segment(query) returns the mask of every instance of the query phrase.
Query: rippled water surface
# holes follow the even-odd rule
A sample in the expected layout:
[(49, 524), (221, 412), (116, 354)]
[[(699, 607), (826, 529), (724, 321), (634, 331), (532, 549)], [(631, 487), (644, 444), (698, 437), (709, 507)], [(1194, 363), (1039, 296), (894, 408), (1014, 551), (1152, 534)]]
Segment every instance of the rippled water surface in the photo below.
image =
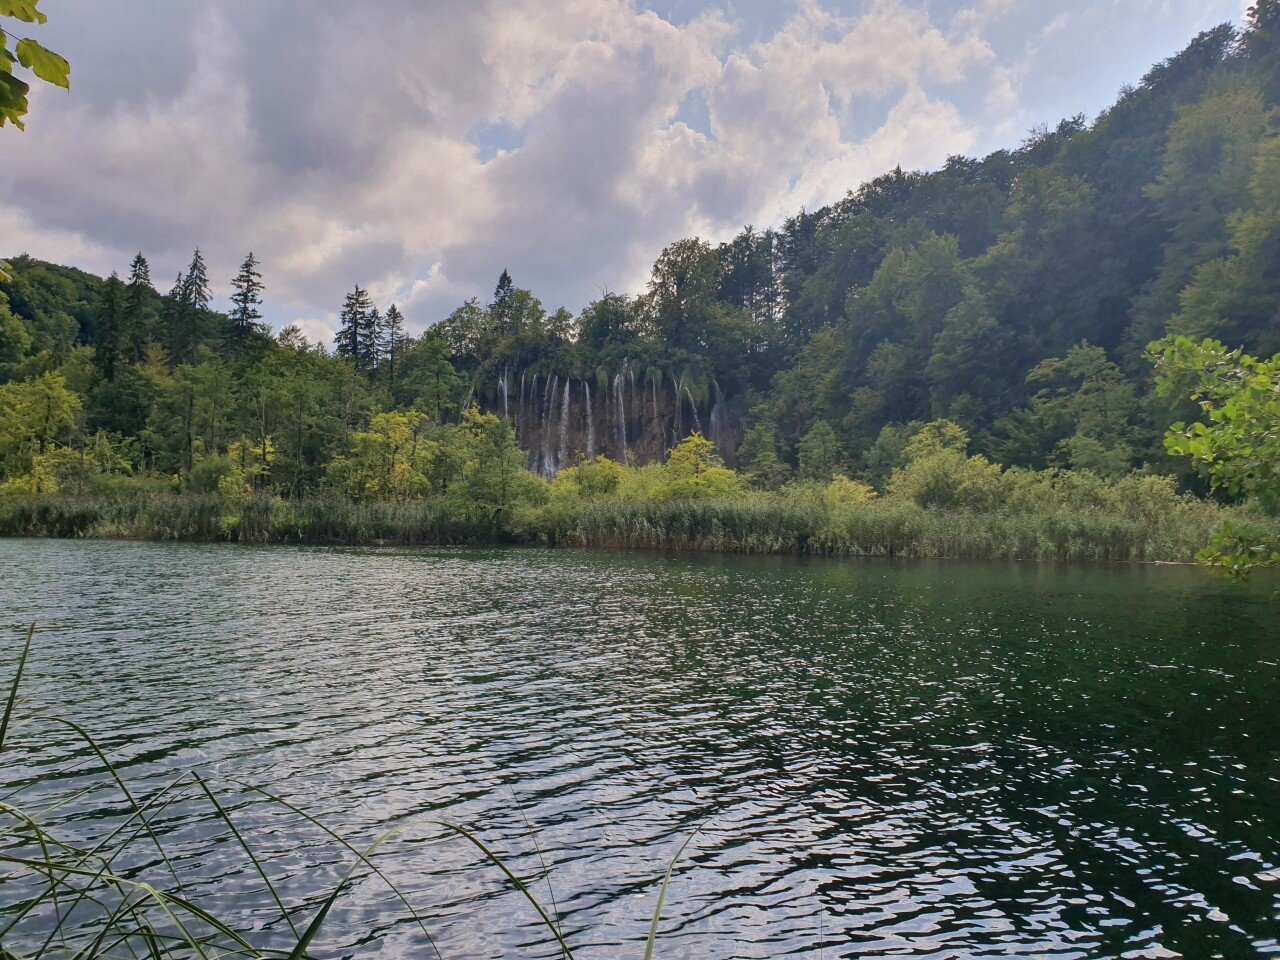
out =
[[(472, 826), (524, 875), (539, 876), (545, 859), (567, 936), (580, 958), (640, 957), (659, 877), (682, 840), (705, 823), (673, 874), (659, 957), (1280, 957), (1280, 602), (1275, 579), (1239, 586), (1192, 569), (708, 559), (527, 551), (399, 551), (0, 541), (0, 670), (10, 675), (23, 625), (40, 623), (20, 713), (55, 709), (96, 733), (130, 781), (145, 785), (194, 766), (216, 783), (293, 904), (322, 896), (345, 871), (344, 851), (303, 823), (253, 799), (234, 780), (265, 785), (364, 844), (402, 817), (443, 818)], [(422, 909), (445, 959), (557, 955), (529, 906), (470, 848), (420, 824), (382, 850), (382, 863)], [(203, 807), (179, 803), (156, 820), (184, 873), (211, 906), (253, 930), (269, 915), (249, 866)], [(321, 955), (429, 956), (424, 939), (375, 880), (359, 879), (318, 944)], [(72, 795), (89, 774), (87, 751), (30, 720), (0, 768), (0, 789), (26, 786), (44, 802)], [(100, 812), (90, 794), (50, 815), (74, 833)]]

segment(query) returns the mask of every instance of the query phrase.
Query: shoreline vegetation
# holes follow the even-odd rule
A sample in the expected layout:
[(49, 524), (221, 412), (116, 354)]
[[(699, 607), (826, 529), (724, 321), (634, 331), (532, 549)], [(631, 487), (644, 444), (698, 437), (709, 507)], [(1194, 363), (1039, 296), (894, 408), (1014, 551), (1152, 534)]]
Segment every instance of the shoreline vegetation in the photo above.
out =
[(602, 457), (567, 468), (548, 482), (524, 469), (509, 425), (490, 415), (473, 414), (463, 420), (498, 441), (492, 450), (468, 458), (451, 484), (432, 493), (423, 464), (394, 444), (380, 448), (382, 456), (352, 469), (377, 496), (357, 497), (339, 487), (290, 499), (257, 489), (239, 468), (220, 474), (214, 491), (165, 490), (128, 476), (105, 485), (98, 476), (56, 494), (0, 495), (0, 536), (323, 545), (514, 545), (851, 557), (988, 559), (1136, 562), (1188, 562), (1223, 532), (1247, 530), (1253, 538), (1276, 539), (1280, 524), (1262, 514), (1180, 493), (1171, 477), (1138, 473), (1111, 480), (1084, 471), (1004, 469), (980, 456), (967, 455), (964, 431), (944, 420), (929, 424), (911, 437), (881, 490), (838, 473), (769, 490), (752, 489), (747, 477), (722, 465), (711, 443), (695, 433), (676, 447), (665, 463), (629, 468)]
[[(544, 303), (503, 268), (488, 304), (475, 295), (448, 314), (408, 316), (357, 284), (341, 303), (332, 340), (313, 341), (295, 324), (275, 330), (263, 323), (267, 265), (250, 252), (221, 291), (198, 247), (167, 293), (157, 291), (144, 253), (107, 279), (24, 255), (13, 257), (0, 278), (0, 534), (271, 542), (508, 543), (821, 555), (1183, 561), (1197, 557), (1239, 573), (1280, 562), (1280, 285), (1280, 0), (1260, 0), (1237, 26), (1217, 25), (1153, 68), (1092, 122), (1079, 115), (982, 158), (953, 157), (934, 172), (892, 170), (825, 206), (715, 244), (698, 237), (675, 238), (655, 259), (645, 291), (602, 294), (576, 313)], [(232, 262), (222, 249), (215, 269), (230, 277)]]
[(1239, 513), (1207, 503), (1188, 504), (1178, 517), (1164, 518), (1053, 511), (1024, 514), (949, 510), (886, 502), (845, 510), (790, 503), (783, 496), (684, 503), (613, 503), (531, 513), (515, 528), (462, 522), (431, 503), (360, 502), (320, 496), (289, 500), (268, 496), (248, 497), (231, 512), (215, 495), (168, 493), (127, 498), (58, 496), (0, 503), (0, 537), (323, 546), (516, 546), (847, 558), (1013, 560), (1072, 562), (1195, 563), (1204, 545)]

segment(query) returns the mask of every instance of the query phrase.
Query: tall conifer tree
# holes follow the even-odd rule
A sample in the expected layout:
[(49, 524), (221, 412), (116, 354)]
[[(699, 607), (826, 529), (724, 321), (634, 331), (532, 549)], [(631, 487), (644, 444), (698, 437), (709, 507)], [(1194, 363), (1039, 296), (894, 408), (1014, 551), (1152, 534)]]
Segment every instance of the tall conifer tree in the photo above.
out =
[(128, 362), (139, 363), (144, 355), (149, 334), (152, 287), (149, 264), (140, 251), (132, 261), (129, 279), (124, 295), (123, 318), (121, 337), (121, 349)]
[(370, 310), (366, 312), (361, 328), (361, 341), (362, 349), (361, 354), (364, 360), (363, 368), (372, 378), (376, 373), (382, 360), (380, 349), (379, 332), (382, 322), (380, 313), (376, 306), (372, 306)]
[(231, 346), (238, 352), (243, 350), (253, 332), (260, 328), (261, 313), (256, 308), (262, 304), (261, 294), (264, 286), (255, 256), (251, 251), (232, 282), (233, 286), (230, 337)]
[(177, 328), (174, 339), (175, 359), (179, 362), (194, 363), (198, 356), (198, 351), (204, 340), (206, 320), (211, 299), (206, 267), (201, 251), (197, 247), (187, 273), (181, 282), (176, 312)]
[(350, 358), (360, 370), (367, 372), (372, 370), (375, 351), (373, 328), (374, 306), (367, 291), (356, 285), (351, 293), (347, 294), (340, 315), (340, 327), (335, 339), (335, 351), (337, 355)]
[(379, 370), (385, 372), (389, 385), (394, 389), (396, 382), (398, 365), (404, 339), (404, 318), (397, 306), (393, 303), (382, 318), (378, 332)]
[(104, 378), (109, 381), (114, 380), (117, 362), (120, 352), (124, 302), (124, 287), (117, 273), (113, 271), (105, 284), (102, 302), (98, 313), (95, 342), (95, 361)]

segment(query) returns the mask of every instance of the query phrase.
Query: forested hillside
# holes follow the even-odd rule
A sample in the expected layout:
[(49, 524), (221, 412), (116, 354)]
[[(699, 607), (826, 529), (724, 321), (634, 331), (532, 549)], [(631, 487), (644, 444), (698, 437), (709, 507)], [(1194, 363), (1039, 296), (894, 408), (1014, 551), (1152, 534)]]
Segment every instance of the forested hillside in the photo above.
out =
[(449, 489), (485, 444), (510, 465), (514, 438), (530, 470), (547, 476), (597, 454), (632, 465), (659, 461), (685, 435), (703, 433), (750, 486), (776, 488), (795, 478), (853, 477), (879, 487), (902, 462), (907, 440), (928, 422), (946, 419), (968, 433), (972, 452), (1008, 466), (1070, 468), (1112, 478), (1137, 470), (1177, 473), (1161, 441), (1170, 423), (1195, 411), (1156, 394), (1147, 345), (1169, 333), (1211, 338), (1266, 356), (1280, 348), (1280, 3), (1256, 7), (1240, 32), (1227, 24), (1195, 37), (1183, 52), (1154, 68), (1093, 123), (1079, 116), (1033, 133), (1021, 146), (978, 159), (955, 157), (936, 173), (891, 171), (824, 209), (801, 212), (774, 229), (749, 228), (718, 248), (698, 239), (676, 240), (657, 258), (648, 289), (636, 297), (610, 293), (580, 311), (550, 310), (503, 272), (492, 298), (470, 300), (419, 337), (406, 335), (400, 311), (356, 288), (342, 307), (343, 327), (334, 344), (309, 344), (295, 327), (269, 333), (256, 308), (270, 292), (270, 265), (249, 259), (236, 280), (231, 314), (210, 311), (211, 285), (199, 253), (166, 294), (156, 293), (143, 255), (106, 280), (18, 255), (0, 289), (0, 479), (21, 489), (145, 486), (213, 491), (229, 474), (252, 488), (290, 496), (334, 487), (356, 497), (416, 496)]

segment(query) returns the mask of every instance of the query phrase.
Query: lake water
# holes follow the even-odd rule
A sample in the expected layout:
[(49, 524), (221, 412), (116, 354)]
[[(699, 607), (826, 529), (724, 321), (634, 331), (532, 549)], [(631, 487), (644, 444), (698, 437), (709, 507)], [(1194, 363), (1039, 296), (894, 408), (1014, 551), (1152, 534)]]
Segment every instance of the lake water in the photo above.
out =
[[(293, 904), (321, 897), (346, 869), (342, 848), (234, 784), (239, 779), (273, 789), (362, 845), (402, 818), (443, 818), (472, 827), (524, 876), (537, 877), (545, 860), (566, 934), (578, 958), (639, 958), (662, 871), (683, 840), (703, 825), (674, 872), (657, 954), (660, 958), (818, 957), (1280, 957), (1280, 582), (1268, 577), (1240, 586), (1190, 568), (750, 560), (532, 551), (404, 551), (0, 540), (0, 676), (9, 677), (26, 623), (40, 625), (19, 713), (53, 710), (87, 726), (140, 792), (190, 767), (207, 774)], [(445, 959), (558, 955), (527, 903), (470, 847), (423, 823), (382, 849), (379, 861), (421, 909)], [(206, 904), (253, 930), (270, 914), (255, 873), (207, 810), (191, 800), (157, 817), (181, 871)], [(357, 880), (316, 945), (325, 956), (431, 956), (421, 933), (375, 879)], [(86, 751), (37, 721), (19, 727), (0, 767), (0, 793), (23, 785), (38, 804), (73, 795), (93, 776)], [(108, 812), (93, 792), (49, 815), (74, 834)], [(545, 880), (533, 885), (551, 909)]]

